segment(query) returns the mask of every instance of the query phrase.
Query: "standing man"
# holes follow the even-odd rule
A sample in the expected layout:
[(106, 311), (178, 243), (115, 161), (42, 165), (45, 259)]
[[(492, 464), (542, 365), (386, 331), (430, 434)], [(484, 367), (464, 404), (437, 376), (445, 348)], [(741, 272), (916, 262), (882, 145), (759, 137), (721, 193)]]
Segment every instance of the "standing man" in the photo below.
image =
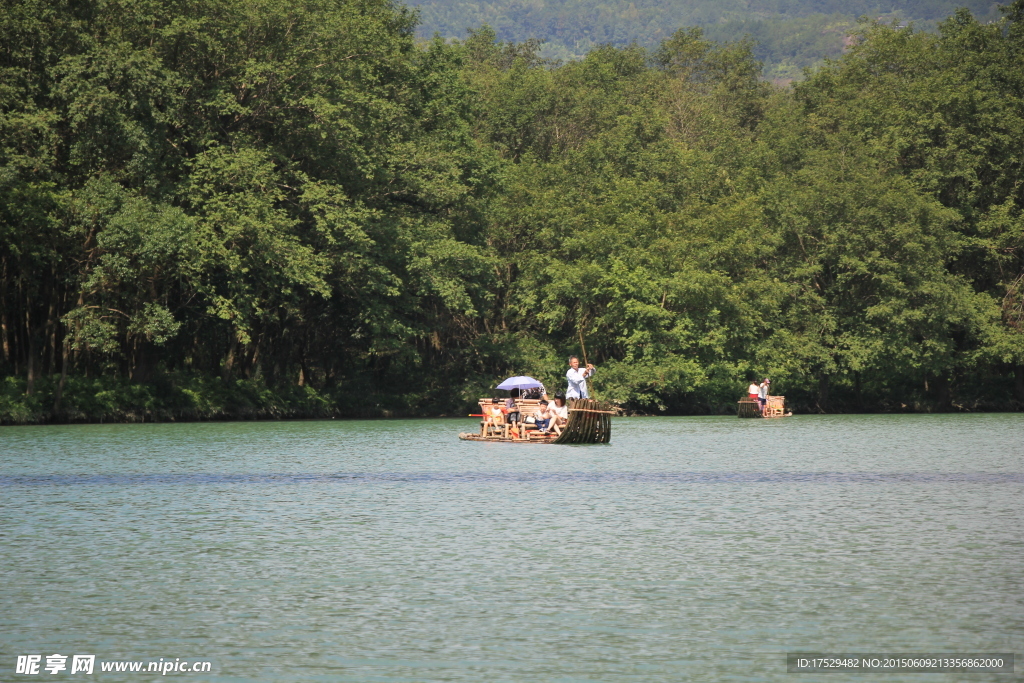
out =
[(595, 368), (593, 364), (587, 364), (585, 369), (579, 369), (580, 362), (577, 356), (570, 356), (569, 361), (570, 367), (566, 374), (568, 385), (565, 395), (567, 399), (574, 398), (589, 398), (589, 396), (586, 379), (594, 374)]
[(766, 410), (766, 404), (770, 394), (770, 380), (766, 377), (759, 386), (758, 399), (760, 406), (760, 411), (763, 417)]

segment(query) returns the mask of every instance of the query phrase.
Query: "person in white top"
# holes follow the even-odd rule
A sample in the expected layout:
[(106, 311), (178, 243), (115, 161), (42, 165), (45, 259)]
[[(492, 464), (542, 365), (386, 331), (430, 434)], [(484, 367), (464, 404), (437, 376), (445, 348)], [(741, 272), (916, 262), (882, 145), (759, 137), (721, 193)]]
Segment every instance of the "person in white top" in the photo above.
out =
[(762, 415), (765, 413), (767, 400), (770, 394), (770, 380), (766, 377), (758, 389), (758, 399)]
[(548, 431), (552, 431), (557, 434), (561, 434), (561, 427), (567, 422), (568, 414), (568, 408), (565, 402), (565, 398), (560, 395), (556, 395), (554, 402), (548, 405), (548, 414), (552, 417), (548, 427)]
[(504, 422), (503, 415), (499, 398), (493, 398), (490, 406), (485, 409), (483, 413), (484, 419), (484, 423), (482, 429), (481, 436), (487, 436), (490, 427), (500, 429)]
[(568, 385), (565, 395), (566, 399), (574, 398), (589, 398), (586, 379), (594, 375), (595, 367), (591, 364), (587, 364), (585, 369), (579, 369), (580, 362), (577, 356), (570, 356), (569, 361), (570, 367), (566, 374)]
[(748, 398), (752, 400), (757, 400), (759, 397), (759, 386), (755, 380), (751, 382), (748, 388)]

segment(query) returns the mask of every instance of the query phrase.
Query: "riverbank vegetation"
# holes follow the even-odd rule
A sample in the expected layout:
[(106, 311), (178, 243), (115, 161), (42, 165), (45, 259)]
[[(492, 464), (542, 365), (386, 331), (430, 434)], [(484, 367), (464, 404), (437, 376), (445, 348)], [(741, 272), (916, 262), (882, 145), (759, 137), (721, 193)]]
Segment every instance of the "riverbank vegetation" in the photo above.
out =
[(716, 44), (696, 29), (680, 29), (653, 49), (598, 47), (578, 61), (555, 65), (539, 57), (537, 42), (503, 43), (485, 26), (462, 41), (415, 42), (415, 15), (382, 0), (260, 0), (123, 0), (119, 2), (16, 0), (0, 8), (0, 363), (1, 421), (456, 414), (506, 374), (531, 374), (559, 387), (567, 353), (589, 352), (599, 396), (635, 411), (680, 413), (729, 411), (753, 374), (768, 375), (796, 410), (837, 411), (1021, 409), (1024, 391), (1024, 0), (1016, 0), (994, 24), (959, 10), (932, 33), (864, 23), (851, 50), (787, 90), (767, 84), (747, 42)]

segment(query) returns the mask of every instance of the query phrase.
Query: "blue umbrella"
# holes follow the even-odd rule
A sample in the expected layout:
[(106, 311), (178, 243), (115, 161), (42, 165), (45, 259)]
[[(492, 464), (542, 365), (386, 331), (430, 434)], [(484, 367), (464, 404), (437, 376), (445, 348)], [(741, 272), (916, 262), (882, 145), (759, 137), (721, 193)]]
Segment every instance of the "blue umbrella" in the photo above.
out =
[(542, 383), (535, 379), (527, 376), (517, 376), (506, 379), (495, 388), (500, 390), (523, 389), (528, 389), (532, 388), (543, 387)]

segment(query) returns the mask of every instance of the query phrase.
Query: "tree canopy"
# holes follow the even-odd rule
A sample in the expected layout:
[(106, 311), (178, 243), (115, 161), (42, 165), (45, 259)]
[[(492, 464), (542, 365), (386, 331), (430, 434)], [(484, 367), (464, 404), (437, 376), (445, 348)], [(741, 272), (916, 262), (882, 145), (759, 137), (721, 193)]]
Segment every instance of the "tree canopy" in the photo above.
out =
[(799, 410), (1006, 409), (1024, 403), (1024, 6), (1017, 0), (993, 23), (958, 9), (932, 33), (875, 22), (862, 24), (850, 50), (788, 90), (767, 83), (750, 41), (716, 42), (699, 28), (680, 29), (651, 48), (603, 46), (561, 65), (544, 59), (539, 41), (507, 42), (486, 26), (460, 40), (417, 43), (415, 13), (382, 0), (264, 0), (248, 3), (173, 0), (15, 0), (0, 10), (0, 172), (0, 420), (87, 419), (91, 416), (353, 415), (458, 413), (507, 373), (539, 376), (553, 388), (561, 383), (565, 356), (585, 349), (602, 370), (595, 390), (629, 410), (678, 413), (727, 411), (753, 375), (767, 375)]
[(412, 3), (420, 14), (419, 35), (428, 39), (436, 33), (447, 38), (464, 38), (467, 30), (486, 25), (493, 27), (499, 40), (519, 43), (532, 39), (543, 40), (542, 53), (549, 58), (567, 61), (581, 58), (592, 49), (604, 44), (624, 47), (634, 43), (652, 51), (680, 27), (700, 26), (709, 39), (729, 43), (745, 36), (752, 40), (754, 56), (764, 63), (768, 79), (800, 79), (802, 69), (840, 55), (848, 45), (860, 18), (931, 30), (961, 7), (967, 7), (982, 23), (1000, 19), (998, 5), (986, 0), (892, 0), (884, 3), (871, 0), (687, 0), (683, 2), (663, 0), (503, 0), (476, 4), (462, 0), (417, 0)]

